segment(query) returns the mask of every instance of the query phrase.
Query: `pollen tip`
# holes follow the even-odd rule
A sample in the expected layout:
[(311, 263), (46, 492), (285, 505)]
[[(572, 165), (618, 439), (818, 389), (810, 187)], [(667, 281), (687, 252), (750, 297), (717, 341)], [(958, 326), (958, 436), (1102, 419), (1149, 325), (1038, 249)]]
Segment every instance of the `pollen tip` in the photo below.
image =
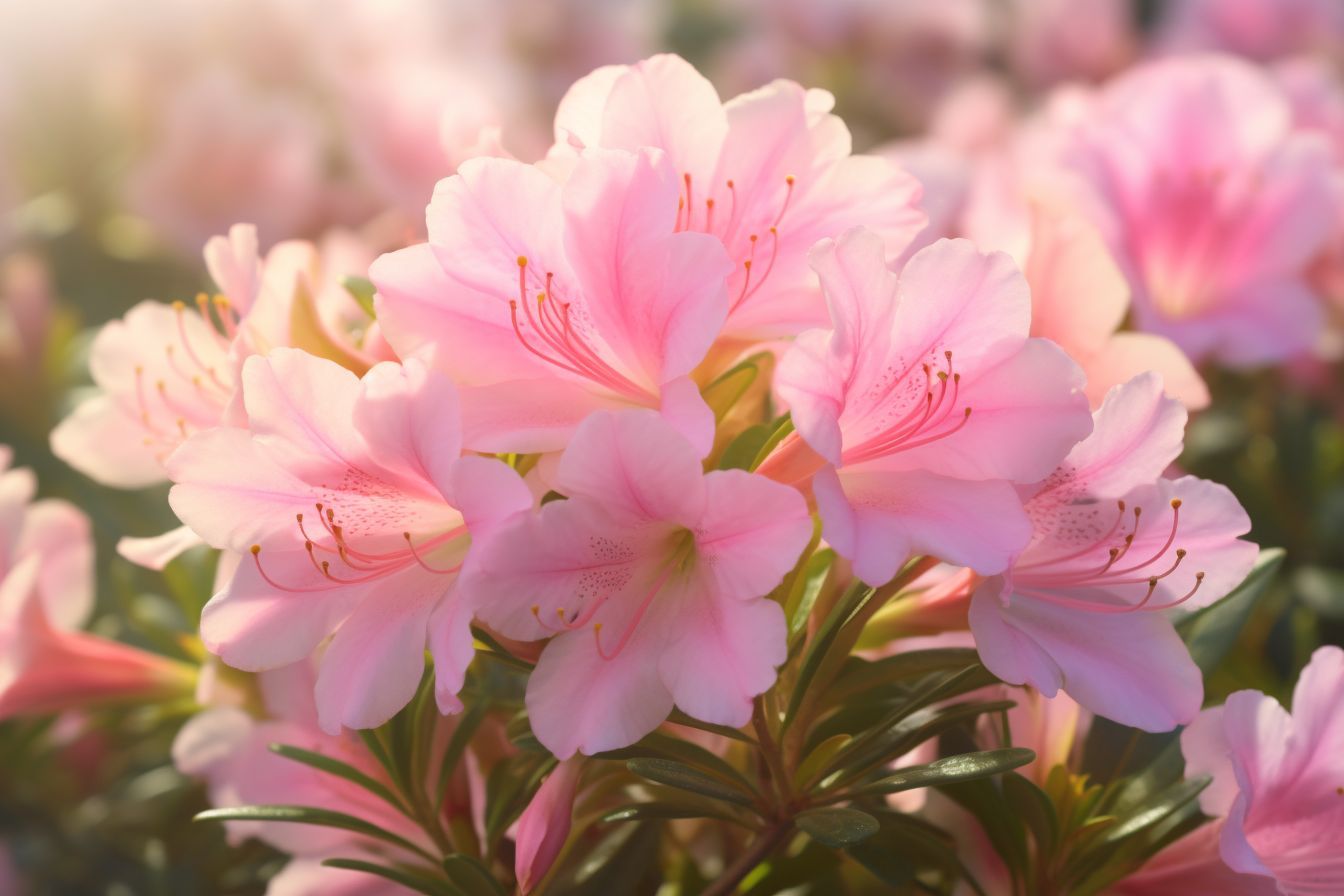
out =
[(599, 634), (602, 629), (603, 624), (599, 622), (594, 624), (594, 631)]
[(968, 406), (965, 408), (964, 415), (967, 419), (972, 413), (972, 408)]
[(735, 186), (734, 180), (729, 178), (726, 182), (726, 186), (730, 189), (733, 189)]
[(1206, 574), (1202, 571), (1196, 573), (1196, 578), (1197, 582), (1202, 581)]
[(301, 513), (296, 513), (296, 519), (298, 522), (302, 522), (304, 518), (304, 517), (303, 513), (299, 512)]
[(526, 267), (528, 261), (526, 256), (520, 255), (517, 258), (517, 263), (518, 267), (522, 268)]
[(1175, 498), (1171, 500), (1170, 505), (1173, 509), (1177, 509), (1182, 506), (1182, 502), (1180, 498)]
[(1180, 548), (1175, 551), (1177, 558), (1184, 558), (1188, 553), (1186, 549)]
[(411, 534), (407, 531), (402, 532), (402, 538), (409, 542), (411, 539)]
[(1133, 511), (1134, 515), (1136, 518), (1140, 516), (1142, 511), (1142, 506), (1136, 506)]
[(1149, 576), (1148, 583), (1150, 588), (1155, 588), (1158, 582), (1158, 576)]
[(792, 186), (795, 182), (795, 177), (792, 175), (787, 175), (785, 179), (786, 184)]
[(937, 376), (942, 382), (946, 382), (948, 378), (946, 373), (942, 371), (937, 372)]
[(539, 605), (533, 605), (530, 609), (533, 616), (538, 618), (539, 621), (540, 615), (540, 609)]
[(1120, 511), (1124, 511), (1126, 509), (1126, 505), (1124, 500), (1119, 500), (1117, 503)]
[(261, 546), (258, 544), (253, 544), (249, 550), (254, 556), (258, 555), (261, 551)]
[(186, 306), (184, 301), (179, 300), (175, 300), (171, 306), (175, 312), (180, 312), (184, 310)]
[(706, 199), (706, 207), (712, 209), (714, 206), (714, 200), (711, 198)]

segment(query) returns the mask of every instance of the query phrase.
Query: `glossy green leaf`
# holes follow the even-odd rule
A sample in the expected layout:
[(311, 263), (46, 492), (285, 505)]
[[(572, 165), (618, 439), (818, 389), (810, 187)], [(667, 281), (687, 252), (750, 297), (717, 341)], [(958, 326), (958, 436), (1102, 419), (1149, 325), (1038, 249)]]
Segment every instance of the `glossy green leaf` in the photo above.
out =
[(850, 807), (826, 807), (803, 811), (794, 818), (797, 827), (822, 844), (837, 849), (853, 846), (877, 834), (880, 829), (879, 821), (868, 813)]
[(656, 731), (628, 747), (596, 754), (595, 758), (615, 760), (646, 759), (665, 759), (675, 761), (691, 767), (721, 781), (728, 786), (748, 793), (754, 788), (735, 767), (716, 754), (694, 743)]
[(442, 865), (445, 873), (455, 886), (470, 896), (505, 896), (506, 890), (480, 861), (470, 856), (459, 854), (453, 854), (444, 858)]
[(856, 792), (868, 794), (888, 794), (946, 783), (952, 783), (1001, 774), (1029, 763), (1035, 759), (1035, 752), (1025, 748), (1010, 747), (946, 757), (926, 764), (905, 767), (892, 774), (858, 788)]
[(379, 826), (347, 814), (311, 807), (280, 805), (255, 806), (211, 809), (196, 814), (195, 821), (265, 821), (303, 824), (335, 828), (350, 831), (381, 840), (435, 862), (434, 857), (415, 844)]
[(383, 800), (404, 814), (409, 814), (402, 801), (385, 785), (356, 768), (331, 757), (289, 745), (276, 743), (270, 745), (271, 751), (286, 758), (309, 766), (324, 772), (344, 779), (359, 786)]
[(666, 786), (699, 794), (739, 805), (751, 807), (755, 802), (751, 793), (729, 785), (718, 778), (679, 761), (656, 758), (638, 758), (626, 761), (627, 768), (636, 775)]

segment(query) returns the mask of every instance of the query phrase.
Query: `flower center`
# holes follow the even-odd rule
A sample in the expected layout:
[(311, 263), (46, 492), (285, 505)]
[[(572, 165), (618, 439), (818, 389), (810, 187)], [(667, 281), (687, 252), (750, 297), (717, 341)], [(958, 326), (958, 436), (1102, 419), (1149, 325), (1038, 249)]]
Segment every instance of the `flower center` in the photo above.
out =
[[(952, 350), (944, 350), (945, 370), (936, 370), (927, 362), (921, 365), (924, 382), (921, 399), (911, 402), (906, 412), (897, 416), (878, 431), (843, 453), (843, 464), (854, 464), (916, 448), (947, 438), (962, 429), (970, 419), (972, 408), (958, 403), (961, 374), (954, 370)], [(909, 382), (906, 376), (894, 376), (873, 402), (875, 406), (890, 399), (897, 388)]]
[[(1204, 571), (1196, 572), (1193, 586), (1181, 597), (1159, 604), (1151, 602), (1159, 582), (1177, 572), (1188, 553), (1183, 547), (1172, 550), (1180, 528), (1181, 499), (1171, 499), (1171, 521), (1167, 535), (1158, 548), (1137, 562), (1130, 555), (1138, 534), (1143, 517), (1143, 508), (1137, 505), (1128, 514), (1125, 501), (1118, 501), (1118, 514), (1112, 525), (1102, 536), (1080, 549), (1067, 554), (1017, 566), (1012, 570), (1012, 580), (1005, 596), (1016, 593), (1072, 608), (1101, 613), (1123, 613), (1167, 610), (1186, 602), (1197, 592), (1205, 576)], [(1056, 589), (1125, 586), (1147, 586), (1137, 604), (1113, 605), (1069, 598), (1056, 593)], [(1132, 513), (1132, 528), (1125, 530)]]

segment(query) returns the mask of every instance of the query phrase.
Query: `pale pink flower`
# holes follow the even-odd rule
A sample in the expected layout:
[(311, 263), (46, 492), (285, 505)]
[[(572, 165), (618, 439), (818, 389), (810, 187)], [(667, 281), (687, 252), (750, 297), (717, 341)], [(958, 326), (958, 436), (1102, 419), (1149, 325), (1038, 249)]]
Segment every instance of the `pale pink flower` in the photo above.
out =
[(1233, 693), (1222, 707), (1205, 710), (1180, 738), (1189, 776), (1210, 775), (1214, 782), (1200, 794), (1201, 810), (1221, 821), (1220, 852), (1229, 867), (1238, 872), (1271, 878), (1285, 896), (1311, 896), (1344, 891), (1344, 713), (1344, 650), (1331, 645), (1316, 650), (1294, 689), (1291, 714), (1273, 698), (1257, 691), (1245, 690)]
[(560, 759), (629, 745), (660, 725), (675, 705), (697, 719), (737, 727), (750, 720), (753, 698), (770, 687), (786, 653), (786, 625), (780, 605), (764, 597), (794, 565), (812, 530), (804, 499), (792, 489), (742, 471), (702, 472), (697, 451), (667, 423), (648, 410), (594, 414), (580, 426), (559, 462), (555, 485), (569, 499), (545, 503), (537, 514), (522, 517), (488, 544), (469, 588), (482, 619), (506, 637), (533, 640), (552, 636), (528, 682), (526, 701), (534, 734)]
[(1279, 892), (1273, 881), (1256, 875), (1239, 873), (1228, 867), (1219, 854), (1220, 824), (1204, 824), (1158, 852), (1137, 869), (1105, 890), (1105, 896), (1190, 896), (1194, 894), (1215, 893), (1219, 896), (1274, 896)]
[(1132, 290), (1135, 327), (1169, 337), (1197, 362), (1211, 357), (1233, 366), (1247, 366), (1284, 360), (1309, 349), (1321, 326), (1322, 310), (1307, 281), (1308, 268), (1333, 232), (1340, 207), (1340, 181), (1330, 148), (1320, 136), (1295, 131), (1289, 106), (1268, 76), (1231, 58), (1195, 57), (1152, 62), (1114, 80), (1090, 101), (1058, 146), (1059, 173), (1074, 180), (1080, 204), (1100, 231)]
[(437, 181), (454, 173), (461, 162), (474, 157), (507, 155), (501, 144), (501, 120), (496, 104), (469, 72), (449, 67), (437, 59), (387, 56), (370, 65), (340, 73), (335, 84), (349, 152), (357, 170), (385, 200), (404, 212), (409, 220), (419, 219)]
[(73, 506), (58, 500), (32, 501), (37, 482), (28, 469), (8, 469), (9, 450), (0, 446), (0, 718), (51, 713), (117, 699), (146, 698), (190, 688), (190, 679), (178, 664), (157, 655), (79, 631), (93, 610), (92, 542), (87, 518)]
[(516, 837), (515, 873), (520, 891), (525, 894), (532, 891), (541, 881), (553, 866), (569, 835), (572, 825), (572, 814), (584, 763), (582, 759), (573, 757), (561, 762), (544, 781), (518, 819)]
[(1026, 283), (1005, 254), (981, 254), (968, 241), (940, 241), (914, 255), (898, 277), (887, 270), (882, 239), (859, 228), (819, 244), (810, 254), (831, 308), (833, 329), (805, 331), (780, 362), (775, 387), (790, 408), (796, 430), (760, 470), (783, 481), (801, 481), (810, 475), (826, 539), (870, 585), (887, 582), (911, 555), (923, 553), (985, 573), (1001, 572), (1026, 543), (1031, 531), (1012, 484), (1042, 479), (1091, 427), (1079, 371), (1061, 350), (1045, 340), (1028, 338), (1031, 305)]
[(1129, 0), (1012, 0), (1010, 15), (1009, 51), (1016, 69), (1032, 83), (1044, 84), (1070, 80), (1097, 80), (1112, 74), (1124, 66), (1135, 53), (1137, 40), (1134, 32), (1133, 11)]
[(1098, 407), (1111, 388), (1149, 370), (1160, 373), (1167, 394), (1181, 401), (1189, 409), (1201, 409), (1209, 404), (1208, 388), (1185, 354), (1170, 339), (1153, 333), (1117, 332), (1130, 306), (1130, 289), (1097, 230), (1081, 214), (1045, 200), (1032, 202), (1030, 246), (1023, 271), (1032, 292), (1032, 335), (1052, 340), (1078, 362), (1087, 378), (1086, 393), (1093, 408)]
[(553, 165), (566, 165), (581, 148), (596, 146), (633, 151), (646, 146), (664, 150), (677, 177), (678, 203), (675, 228), (712, 234), (723, 243), (735, 267), (728, 283), (730, 306), (725, 337), (743, 339), (790, 335), (825, 322), (825, 309), (806, 259), (808, 249), (818, 240), (853, 225), (866, 225), (885, 241), (889, 257), (896, 258), (926, 221), (917, 207), (920, 185), (890, 159), (852, 155), (850, 134), (842, 121), (830, 112), (834, 97), (783, 79), (723, 103), (711, 83), (680, 57), (662, 54), (632, 66), (604, 66), (576, 83), (562, 101), (555, 119), (555, 144), (548, 158)]
[(475, 451), (535, 452), (560, 450), (583, 417), (600, 408), (658, 407), (705, 455), (713, 438), (714, 418), (689, 376), (720, 331), (728, 307), (724, 284), (730, 267), (719, 241), (703, 234), (675, 232), (679, 185), (669, 159), (658, 150), (585, 150), (562, 185), (535, 166), (504, 159), (474, 159), (438, 186), (428, 211), (430, 243), (384, 255), (369, 271), (379, 290), (378, 316), (386, 337), (403, 358), (422, 353), (461, 384), (466, 445)]
[(1334, 0), (1173, 0), (1164, 7), (1165, 14), (1160, 26), (1160, 43), (1175, 51), (1221, 50), (1264, 62), (1313, 51), (1337, 51), (1344, 43), (1344, 7)]
[[(312, 699), (313, 679), (311, 663), (301, 662), (256, 676), (266, 718), (256, 719), (236, 707), (211, 707), (185, 724), (174, 741), (172, 755), (179, 772), (206, 780), (212, 805), (222, 808), (265, 804), (300, 805), (356, 816), (432, 852), (435, 848), (418, 824), (355, 783), (276, 754), (270, 745), (283, 744), (314, 752), (353, 767), (393, 790), (382, 767), (358, 738), (350, 734), (330, 735), (320, 729)], [(398, 896), (406, 891), (398, 885), (365, 873), (321, 866), (325, 858), (352, 858), (387, 864), (389, 859), (424, 863), (416, 854), (355, 833), (326, 827), (278, 822), (226, 821), (230, 841), (236, 844), (253, 836), (293, 857), (268, 885), (267, 896)]]
[(287, 665), (312, 654), (329, 635), (315, 691), (322, 727), (333, 734), (342, 727), (374, 727), (389, 718), (411, 698), (421, 676), (426, 645), (434, 657), (439, 707), (452, 711), (471, 655), (470, 610), (456, 592), (457, 572), (468, 561), (470, 544), (510, 515), (531, 506), (531, 495), (514, 472), (494, 459), (461, 456), (456, 390), (447, 378), (420, 363), (376, 365), (361, 379), (337, 364), (291, 349), (277, 349), (267, 357), (253, 356), (243, 367), (242, 390), (248, 428), (224, 426), (193, 436), (169, 459), (170, 501), (179, 518), (209, 544), (246, 555), (228, 584), (206, 605), (200, 628), (206, 645), (229, 664), (252, 672)]
[(299, 234), (312, 225), (320, 196), (324, 161), (321, 128), (312, 111), (296, 98), (275, 90), (263, 90), (245, 84), (237, 73), (223, 68), (203, 71), (179, 85), (162, 110), (162, 117), (149, 150), (130, 177), (131, 207), (152, 222), (158, 234), (188, 252), (238, 220), (250, 220), (257, 225), (262, 243), (268, 245), (286, 236)]
[(1167, 609), (1203, 607), (1221, 598), (1242, 581), (1255, 561), (1257, 546), (1239, 539), (1251, 523), (1233, 495), (1223, 486), (1193, 477), (1163, 479), (1163, 472), (1181, 451), (1186, 412), (1177, 401), (1164, 397), (1159, 377), (1148, 373), (1112, 390), (1096, 413), (1094, 430), (1040, 485), (1022, 489), (1032, 527), (1031, 541), (1005, 572), (982, 583), (971, 601), (970, 622), (982, 660), (990, 671), (1007, 683), (1028, 684), (1050, 697), (1062, 689), (1088, 710), (1126, 725), (1161, 732), (1194, 719), (1203, 697), (1201, 676), (1175, 630)]

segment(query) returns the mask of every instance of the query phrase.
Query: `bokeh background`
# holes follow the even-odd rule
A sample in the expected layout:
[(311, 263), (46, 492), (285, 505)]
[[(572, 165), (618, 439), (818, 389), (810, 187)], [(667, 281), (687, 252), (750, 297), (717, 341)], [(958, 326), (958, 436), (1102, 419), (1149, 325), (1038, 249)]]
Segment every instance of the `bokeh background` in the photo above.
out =
[[(534, 159), (548, 146), (554, 107), (571, 81), (602, 64), (630, 62), (661, 50), (681, 53), (707, 74), (726, 97), (782, 76), (832, 91), (860, 151), (894, 146), (914, 160), (932, 210), (956, 200), (946, 187), (959, 162), (938, 145), (975, 146), (1068, 85), (1101, 81), (1147, 55), (1217, 48), (1271, 67), (1306, 58), (1335, 70), (1344, 48), (1344, 2), (1150, 2), (1126, 0), (466, 0), (147, 0), (121, 4), (103, 0), (0, 1), (0, 441), (39, 476), (43, 495), (69, 498), (91, 514), (98, 540), (98, 632), (188, 659), (198, 650), (190, 636), (213, 575), (206, 552), (193, 552), (160, 574), (141, 570), (115, 555), (118, 536), (156, 534), (174, 526), (162, 489), (128, 492), (103, 488), (69, 469), (49, 452), (48, 434), (88, 385), (87, 352), (92, 332), (142, 299), (187, 299), (208, 286), (199, 255), (203, 241), (238, 221), (255, 223), (266, 246), (284, 238), (339, 239), (344, 232), (387, 248), (417, 239), (432, 185), (464, 158), (484, 151)], [(279, 858), (255, 842), (227, 845), (218, 826), (188, 823), (205, 804), (201, 790), (165, 763), (172, 734), (190, 707), (160, 706), (89, 726), (63, 721), (0, 723), (0, 862), (18, 865), (43, 894), (259, 894)], [(1214, 676), (1210, 700), (1244, 686), (1283, 697), (1311, 647), (1344, 641), (1344, 388), (1337, 331), (1326, 331), (1315, 354), (1280, 368), (1238, 373), (1207, 369), (1214, 404), (1193, 418), (1182, 467), (1231, 486), (1254, 519), (1254, 541), (1287, 548), (1287, 564), (1237, 648)]]

